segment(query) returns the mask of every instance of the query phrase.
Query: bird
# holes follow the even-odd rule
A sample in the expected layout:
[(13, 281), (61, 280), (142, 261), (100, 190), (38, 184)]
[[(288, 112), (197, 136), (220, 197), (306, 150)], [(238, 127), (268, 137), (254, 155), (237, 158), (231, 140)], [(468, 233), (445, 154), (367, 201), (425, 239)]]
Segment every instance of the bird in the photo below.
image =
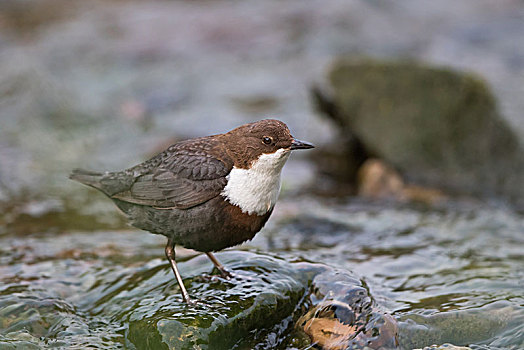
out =
[(125, 215), (132, 226), (149, 232), (167, 236), (165, 253), (180, 288), (183, 300), (187, 305), (196, 303), (188, 294), (176, 263), (175, 244), (205, 253), (223, 277), (228, 278), (232, 275), (217, 259), (213, 253), (252, 239), (263, 227), (271, 215), (280, 192), (282, 169), (292, 150), (315, 148), (313, 144), (293, 138), (285, 122), (274, 119), (265, 119), (240, 126), (226, 133), (190, 139), (178, 142), (144, 162), (124, 170), (112, 172), (96, 172), (74, 168), (69, 178), (98, 190), (108, 196)]

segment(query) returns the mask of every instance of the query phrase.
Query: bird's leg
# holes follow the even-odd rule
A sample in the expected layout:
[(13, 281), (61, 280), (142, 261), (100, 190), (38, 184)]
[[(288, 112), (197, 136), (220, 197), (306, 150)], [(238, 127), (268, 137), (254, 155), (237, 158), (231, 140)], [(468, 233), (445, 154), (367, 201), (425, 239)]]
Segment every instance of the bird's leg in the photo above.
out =
[(184, 300), (188, 305), (193, 304), (193, 302), (190, 298), (188, 293), (183, 283), (183, 280), (179, 272), (176, 264), (175, 255), (175, 244), (172, 239), (168, 239), (168, 241), (165, 249), (165, 253), (171, 265), (171, 267), (181, 290), (182, 296)]
[(206, 252), (206, 254), (215, 266), (220, 272), (222, 276), (223, 277), (227, 279), (231, 278), (233, 276), (232, 275), (217, 259), (211, 252)]

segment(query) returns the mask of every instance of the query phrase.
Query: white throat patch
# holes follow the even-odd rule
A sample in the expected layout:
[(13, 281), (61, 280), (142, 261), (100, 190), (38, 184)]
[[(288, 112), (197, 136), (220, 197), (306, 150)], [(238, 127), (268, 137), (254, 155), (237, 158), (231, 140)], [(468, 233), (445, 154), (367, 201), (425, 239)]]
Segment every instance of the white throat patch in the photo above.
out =
[(262, 154), (252, 165), (250, 169), (245, 169), (233, 167), (229, 175), (227, 184), (221, 193), (230, 203), (239, 207), (244, 213), (262, 215), (266, 214), (276, 203), (280, 190), (281, 185), (280, 180), (281, 171), (290, 154), (290, 150), (280, 149), (274, 153), (268, 154)]

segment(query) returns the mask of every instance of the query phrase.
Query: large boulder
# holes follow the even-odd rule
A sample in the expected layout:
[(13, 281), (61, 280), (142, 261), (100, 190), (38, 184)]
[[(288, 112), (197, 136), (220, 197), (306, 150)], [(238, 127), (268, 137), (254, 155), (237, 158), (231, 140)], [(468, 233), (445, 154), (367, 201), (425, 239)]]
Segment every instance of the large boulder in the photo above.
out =
[(505, 195), (519, 198), (524, 194), (524, 156), (518, 138), (498, 113), (494, 97), (484, 82), (474, 75), (407, 62), (356, 61), (342, 58), (334, 64), (329, 72), (328, 87), (316, 94), (318, 104), (323, 112), (331, 117), (340, 127), (344, 135), (351, 135), (363, 145), (366, 154), (383, 158), (401, 171), (408, 180), (420, 184), (440, 187), (455, 193), (483, 195)]

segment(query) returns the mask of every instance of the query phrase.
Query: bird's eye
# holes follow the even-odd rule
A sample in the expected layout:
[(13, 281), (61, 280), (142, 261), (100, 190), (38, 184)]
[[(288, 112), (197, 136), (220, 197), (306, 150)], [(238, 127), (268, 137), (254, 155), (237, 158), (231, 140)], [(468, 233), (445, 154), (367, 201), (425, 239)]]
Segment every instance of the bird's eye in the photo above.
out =
[(272, 142), (273, 141), (271, 137), (266, 136), (264, 137), (263, 138), (263, 143), (267, 145), (271, 144)]

